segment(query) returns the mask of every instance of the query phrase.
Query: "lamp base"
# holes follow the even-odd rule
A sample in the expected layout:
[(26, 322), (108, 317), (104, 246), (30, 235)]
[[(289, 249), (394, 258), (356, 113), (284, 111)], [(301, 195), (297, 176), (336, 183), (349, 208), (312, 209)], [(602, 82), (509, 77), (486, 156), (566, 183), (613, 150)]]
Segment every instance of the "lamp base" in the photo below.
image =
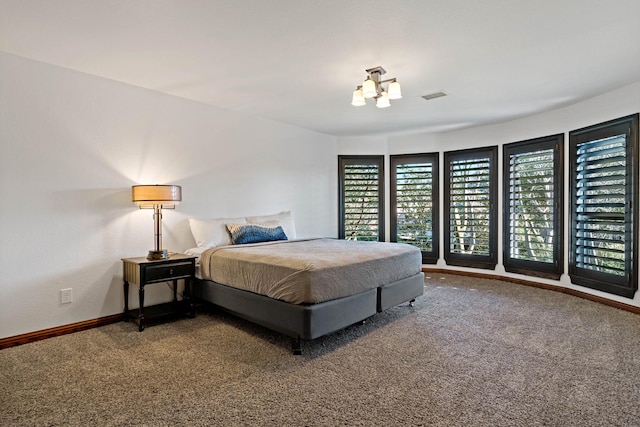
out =
[(150, 250), (147, 257), (148, 260), (159, 260), (168, 259), (169, 257), (168, 251), (165, 249), (161, 249), (163, 250)]

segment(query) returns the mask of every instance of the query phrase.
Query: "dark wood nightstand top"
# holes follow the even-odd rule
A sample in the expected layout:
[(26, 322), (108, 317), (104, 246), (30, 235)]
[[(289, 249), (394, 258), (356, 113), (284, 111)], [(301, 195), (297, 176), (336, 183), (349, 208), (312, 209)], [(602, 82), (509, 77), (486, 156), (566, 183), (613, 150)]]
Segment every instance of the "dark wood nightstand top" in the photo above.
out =
[(198, 257), (179, 253), (170, 253), (168, 259), (156, 260), (149, 260), (145, 257), (141, 257), (123, 258), (121, 259), (122, 261), (136, 264), (158, 263), (185, 260), (194, 259)]

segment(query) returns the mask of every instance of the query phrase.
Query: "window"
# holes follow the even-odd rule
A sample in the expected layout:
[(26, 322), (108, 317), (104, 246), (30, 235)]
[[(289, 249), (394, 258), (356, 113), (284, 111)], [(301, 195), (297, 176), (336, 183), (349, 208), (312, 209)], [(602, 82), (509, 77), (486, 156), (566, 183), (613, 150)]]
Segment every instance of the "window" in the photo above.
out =
[(503, 197), (504, 201), (503, 236), (503, 264), (506, 271), (554, 279), (558, 281), (563, 271), (563, 154), (564, 134), (503, 145)]
[(394, 242), (408, 243), (418, 247), (422, 253), (422, 263), (427, 264), (435, 264), (439, 256), (439, 186), (438, 182), (439, 156), (437, 152), (429, 154), (395, 155), (390, 156), (390, 163), (392, 171), (390, 186), (391, 221), (390, 240)]
[(638, 215), (636, 206), (638, 193), (638, 114), (570, 132), (571, 226), (570, 239), (569, 274), (573, 283), (626, 297), (632, 298), (637, 288), (637, 229)]
[(445, 204), (445, 260), (449, 265), (494, 269), (497, 262), (497, 164), (497, 146), (486, 148), (444, 152)]
[(339, 238), (351, 240), (378, 241), (385, 241), (384, 226), (384, 156), (378, 156), (339, 156)]

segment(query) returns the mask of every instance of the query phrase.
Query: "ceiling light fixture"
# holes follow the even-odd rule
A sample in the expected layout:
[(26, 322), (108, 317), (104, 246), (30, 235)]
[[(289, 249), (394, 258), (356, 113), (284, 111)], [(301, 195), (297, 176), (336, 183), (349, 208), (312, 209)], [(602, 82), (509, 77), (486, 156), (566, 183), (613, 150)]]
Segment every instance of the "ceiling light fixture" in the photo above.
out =
[[(401, 89), (400, 85), (395, 78), (380, 81), (380, 77), (387, 72), (380, 66), (365, 70), (368, 74), (362, 85), (358, 85), (352, 96), (352, 105), (357, 106), (362, 106), (366, 104), (366, 99), (376, 99), (376, 106), (379, 108), (385, 108), (390, 106), (390, 100), (394, 100), (402, 98)], [(388, 83), (386, 91), (383, 84)]]

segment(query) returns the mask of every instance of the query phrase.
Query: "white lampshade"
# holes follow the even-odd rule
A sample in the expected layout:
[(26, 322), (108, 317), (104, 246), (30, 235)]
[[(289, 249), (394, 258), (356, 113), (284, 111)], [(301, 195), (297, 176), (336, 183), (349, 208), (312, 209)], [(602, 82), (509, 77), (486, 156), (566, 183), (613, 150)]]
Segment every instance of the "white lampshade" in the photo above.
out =
[(390, 103), (389, 98), (387, 92), (383, 91), (380, 97), (377, 98), (376, 107), (381, 108), (385, 108), (390, 107)]
[(388, 93), (389, 99), (393, 100), (402, 98), (401, 89), (401, 88), (400, 84), (396, 81), (389, 83), (388, 89)]
[(365, 99), (362, 92), (362, 89), (358, 88), (353, 93), (352, 102), (350, 103), (354, 106), (362, 106), (366, 104)]
[(373, 98), (377, 95), (376, 84), (370, 77), (366, 77), (368, 78), (363, 82), (362, 89), (362, 91), (364, 98)]

